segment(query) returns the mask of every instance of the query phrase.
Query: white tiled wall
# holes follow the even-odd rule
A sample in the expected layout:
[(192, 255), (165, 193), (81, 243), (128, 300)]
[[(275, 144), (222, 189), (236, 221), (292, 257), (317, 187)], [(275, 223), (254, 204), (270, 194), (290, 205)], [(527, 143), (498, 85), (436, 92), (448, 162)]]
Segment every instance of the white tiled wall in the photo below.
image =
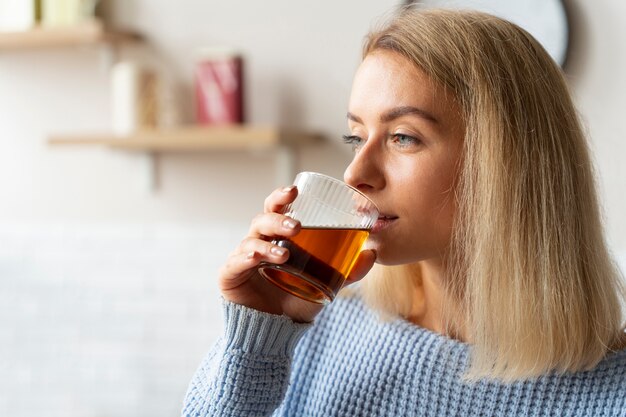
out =
[(235, 225), (221, 225), (199, 227), (133, 226), (108, 228), (103, 226), (27, 227), (0, 227), (0, 416), (25, 417), (37, 416), (60, 417), (177, 416), (189, 379), (211, 342), (221, 330), (221, 313), (215, 275), (226, 255), (242, 237), (245, 230)]

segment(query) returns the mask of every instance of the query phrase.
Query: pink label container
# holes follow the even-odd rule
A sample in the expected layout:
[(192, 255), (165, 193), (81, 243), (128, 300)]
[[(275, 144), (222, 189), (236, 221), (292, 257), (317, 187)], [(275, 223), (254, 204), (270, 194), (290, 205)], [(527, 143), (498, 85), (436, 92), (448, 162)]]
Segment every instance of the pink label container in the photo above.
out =
[(243, 123), (244, 119), (243, 108), (243, 89), (242, 58), (238, 53), (228, 50), (209, 49), (199, 52), (195, 70), (195, 87), (197, 123), (205, 125), (214, 125), (237, 124)]

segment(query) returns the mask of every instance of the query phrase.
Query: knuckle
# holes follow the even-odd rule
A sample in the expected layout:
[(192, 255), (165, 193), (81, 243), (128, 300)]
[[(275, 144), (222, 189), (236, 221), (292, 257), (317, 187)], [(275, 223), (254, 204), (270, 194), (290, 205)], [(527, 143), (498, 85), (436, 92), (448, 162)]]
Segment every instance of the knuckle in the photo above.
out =
[(283, 228), (283, 224), (288, 218), (287, 216), (279, 214), (277, 214), (273, 217), (272, 221), (275, 227), (280, 229)]
[[(250, 247), (255, 239), (251, 237), (247, 237), (243, 239), (240, 244), (240, 248), (245, 250), (245, 249)], [(231, 254), (234, 256), (238, 254), (238, 253), (239, 252), (235, 251)]]
[(259, 254), (260, 252), (263, 256), (267, 256), (270, 255), (270, 250), (272, 246), (273, 245), (267, 242), (264, 242), (259, 249)]
[(264, 202), (264, 206), (267, 212), (268, 211), (273, 210), (277, 202), (280, 198), (281, 192), (281, 188), (275, 188), (277, 189), (273, 190), (271, 194), (267, 196)]
[(228, 261), (219, 268), (219, 276), (223, 278), (227, 277), (227, 276), (231, 275), (232, 265), (233, 264), (229, 261)]
[(235, 261), (237, 257), (238, 256), (234, 255), (227, 259), (227, 260), (223, 266), (223, 269), (227, 271), (231, 270), (235, 264)]
[(257, 213), (253, 218), (251, 222), (251, 225), (254, 227), (258, 225), (263, 220), (264, 216), (264, 214), (262, 213)]
[(258, 233), (263, 221), (263, 215), (261, 214), (257, 214), (251, 221), (249, 229), (249, 234), (256, 234)]
[(272, 192), (270, 195), (265, 198), (264, 203), (264, 207), (267, 209), (272, 206), (273, 202), (273, 197), (275, 193), (276, 192)]

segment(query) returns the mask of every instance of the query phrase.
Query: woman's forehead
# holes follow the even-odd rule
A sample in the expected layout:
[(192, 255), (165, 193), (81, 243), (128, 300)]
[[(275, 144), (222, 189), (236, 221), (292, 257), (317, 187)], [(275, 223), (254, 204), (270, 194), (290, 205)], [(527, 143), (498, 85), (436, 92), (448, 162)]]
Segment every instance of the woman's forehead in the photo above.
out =
[(399, 53), (385, 50), (375, 50), (366, 56), (355, 74), (349, 106), (349, 111), (355, 115), (359, 112), (376, 110), (381, 111), (399, 107), (414, 107), (422, 110), (436, 120), (449, 117), (449, 113), (459, 114), (456, 102), (447, 91), (410, 60)]

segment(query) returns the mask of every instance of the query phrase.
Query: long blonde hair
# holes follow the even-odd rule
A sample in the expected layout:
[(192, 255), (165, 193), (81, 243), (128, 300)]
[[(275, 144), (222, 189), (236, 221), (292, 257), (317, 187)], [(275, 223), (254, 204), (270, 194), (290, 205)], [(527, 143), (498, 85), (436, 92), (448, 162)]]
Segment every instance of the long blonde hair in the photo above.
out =
[[(561, 70), (532, 36), (514, 24), (484, 13), (466, 11), (405, 9), (379, 30), (373, 31), (366, 39), (363, 56), (381, 48), (401, 54), (454, 95), (460, 106), (466, 129), (459, 182), (456, 192), (457, 210), (445, 285), (446, 301), (444, 310), (450, 323), (464, 323), (473, 345), (471, 366), (466, 376), (470, 378), (523, 379), (555, 371), (574, 371), (592, 368), (605, 356), (623, 334), (623, 314), (620, 300), (624, 301), (624, 290), (619, 271), (611, 259), (604, 240), (591, 160), (582, 128)], [(378, 272), (365, 279), (361, 287), (366, 301), (380, 310), (405, 316), (410, 309), (416, 270), (412, 265), (397, 267), (377, 266)]]

